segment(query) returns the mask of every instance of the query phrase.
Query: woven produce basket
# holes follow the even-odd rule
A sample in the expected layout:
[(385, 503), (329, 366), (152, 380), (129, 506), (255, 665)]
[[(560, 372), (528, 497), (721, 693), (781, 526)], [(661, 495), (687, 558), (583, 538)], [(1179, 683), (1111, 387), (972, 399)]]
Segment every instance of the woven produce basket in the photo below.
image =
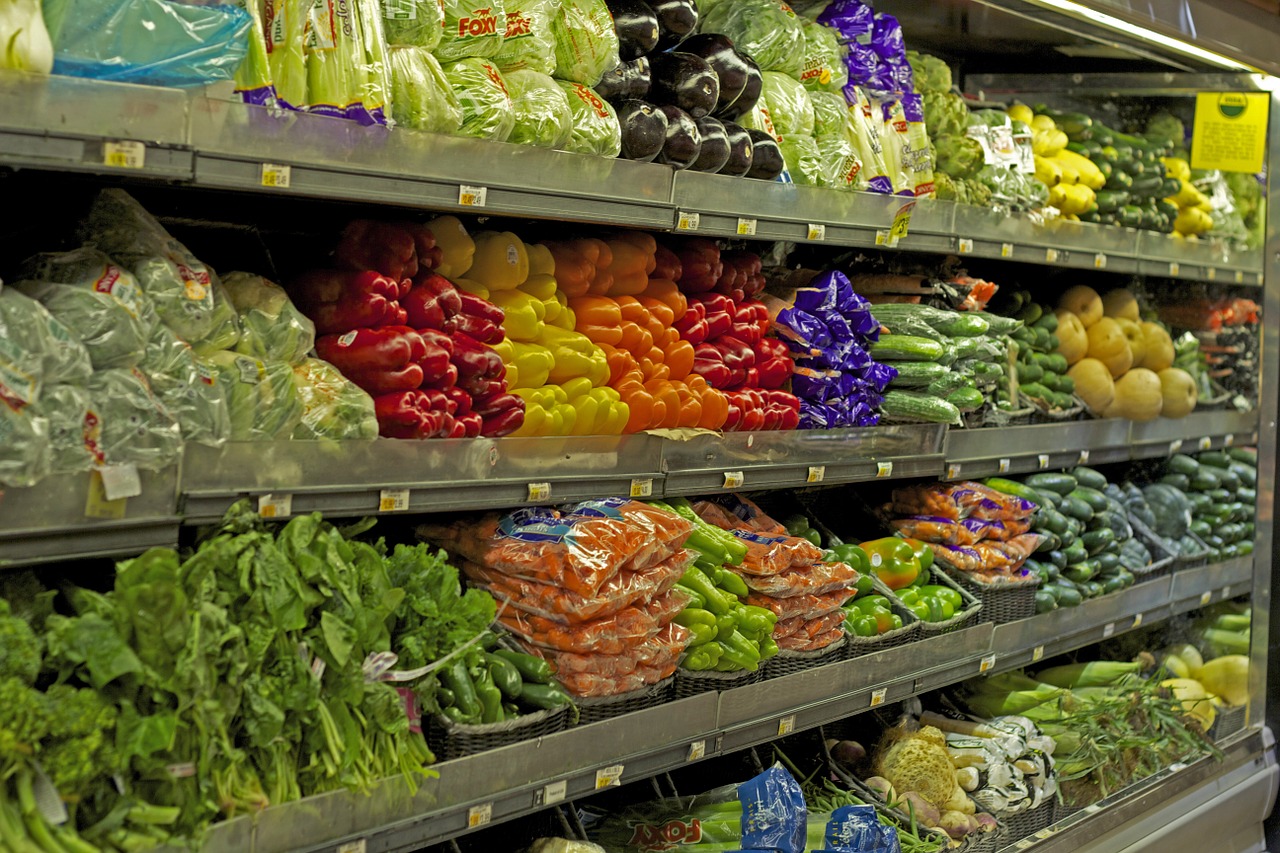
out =
[(1218, 709), (1215, 721), (1208, 734), (1211, 740), (1218, 741), (1240, 732), (1245, 728), (1247, 713), (1247, 706), (1241, 705), (1239, 706), (1225, 706)]
[[(944, 572), (936, 566), (929, 569), (933, 583), (950, 587), (959, 593), (964, 603), (963, 607), (955, 612), (951, 618), (941, 622), (928, 622), (921, 620), (919, 626), (921, 636), (925, 638), (957, 631), (977, 623), (983, 607), (982, 603), (958, 584)], [(894, 594), (890, 593), (893, 600), (901, 603)]]
[(934, 560), (949, 579), (953, 580), (961, 589), (970, 593), (982, 603), (983, 618), (996, 624), (1002, 624), (1035, 616), (1035, 593), (1040, 584), (1040, 577), (1033, 575), (1014, 581), (997, 584), (978, 581), (968, 573), (951, 565), (944, 559), (939, 558)]
[(780, 650), (778, 654), (764, 662), (762, 667), (765, 679), (774, 678), (810, 669), (841, 660), (844, 654), (844, 648), (847, 641), (847, 636), (821, 649), (809, 651)]
[(572, 706), (565, 705), (558, 708), (522, 715), (516, 719), (492, 724), (460, 724), (440, 715), (433, 715), (426, 719), (425, 734), (428, 745), (438, 760), (449, 760), (556, 733), (566, 729), (572, 714)]
[(752, 671), (741, 670), (728, 672), (687, 670), (682, 668), (676, 671), (674, 686), (674, 698), (683, 698), (705, 692), (719, 692), (746, 685), (757, 683), (764, 677), (765, 664)]
[(611, 696), (585, 698), (577, 700), (579, 711), (578, 725), (583, 725), (662, 705), (673, 697), (675, 675), (641, 689)]
[(1001, 819), (1003, 828), (997, 840), (997, 847), (1009, 846), (1024, 838), (1028, 838), (1051, 824), (1054, 818), (1055, 800), (1048, 797), (1038, 806)]
[(1129, 521), (1135, 536), (1151, 553), (1153, 561), (1149, 566), (1132, 572), (1139, 583), (1165, 577), (1171, 573), (1176, 560), (1176, 556), (1163, 541), (1142, 522), (1129, 515)]

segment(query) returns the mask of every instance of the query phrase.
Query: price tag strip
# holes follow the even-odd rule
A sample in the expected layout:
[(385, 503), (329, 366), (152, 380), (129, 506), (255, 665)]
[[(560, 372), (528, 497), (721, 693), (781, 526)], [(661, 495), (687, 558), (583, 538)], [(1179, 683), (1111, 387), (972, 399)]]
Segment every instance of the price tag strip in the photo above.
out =
[(992, 654), (981, 659), (979, 667), (979, 673), (984, 674), (993, 669), (996, 661), (996, 655)]
[(1006, 473), (1010, 470), (1011, 464), (1011, 460), (1008, 458), (1000, 458), (998, 461), (998, 473)]
[(1050, 463), (1050, 456), (1047, 454), (1037, 454), (1038, 467), (1042, 470), (1048, 468)]
[(489, 802), (470, 807), (468, 811), (468, 819), (467, 824), (468, 828), (476, 828), (489, 824), (492, 819), (493, 803)]
[(534, 793), (534, 806), (549, 806), (564, 801), (567, 796), (567, 780), (560, 780), (548, 784)]
[(742, 471), (724, 471), (723, 489), (738, 488), (742, 486), (744, 482), (744, 475)]
[(961, 465), (958, 463), (950, 463), (947, 468), (946, 475), (946, 479), (950, 480), (957, 479), (961, 476)]
[(869, 704), (869, 707), (874, 708), (884, 704), (887, 696), (887, 688), (882, 687), (872, 691)]
[(260, 180), (261, 186), (269, 188), (288, 189), (291, 184), (291, 167), (288, 165), (268, 163), (263, 163), (261, 167)]
[(809, 223), (807, 229), (807, 239), (810, 241), (820, 242), (826, 240), (826, 228), (825, 224), (817, 223)]
[(292, 515), (292, 494), (266, 494), (260, 496), (258, 500), (258, 514), (264, 518), (277, 518)]
[(103, 161), (104, 165), (117, 168), (139, 170), (145, 168), (146, 147), (144, 143), (137, 141), (123, 140), (121, 141), (106, 141), (103, 146)]
[(740, 218), (738, 219), (736, 233), (740, 236), (755, 236), (757, 232), (758, 223), (756, 219), (752, 218)]
[(676, 230), (681, 231), (695, 231), (699, 228), (700, 222), (700, 214), (681, 211), (678, 214), (676, 225)]
[(620, 780), (624, 772), (624, 765), (620, 764), (615, 764), (599, 769), (596, 774), (595, 781), (595, 790), (600, 790), (610, 787), (617, 787), (621, 784)]
[(459, 189), (458, 202), (460, 206), (469, 207), (485, 207), (487, 203), (487, 187), (465, 185), (461, 185)]
[(1077, 465), (1087, 465), (1090, 458), (1090, 451), (1087, 449), (1083, 449), (1079, 451)]
[(891, 461), (885, 461), (881, 462), (877, 462), (876, 478), (880, 479), (884, 478), (888, 478), (892, 476), (894, 468), (894, 463)]
[(958, 252), (961, 254), (971, 254), (974, 250), (974, 243), (972, 239), (968, 238), (959, 238), (958, 243)]
[(785, 736), (791, 733), (795, 730), (795, 725), (796, 719), (794, 715), (790, 715), (779, 719), (778, 723), (777, 732), (779, 737)]
[(544, 501), (550, 499), (551, 495), (551, 484), (548, 482), (528, 483), (528, 501)]
[(359, 839), (354, 841), (346, 842), (338, 847), (336, 853), (366, 853), (367, 847), (366, 839)]
[(1014, 246), (1010, 243), (1001, 243), (1000, 257), (1005, 258), (1011, 258), (1014, 253)]
[(630, 497), (634, 498), (651, 497), (653, 492), (653, 478), (640, 478), (638, 479), (632, 479), (629, 492)]
[(823, 481), (825, 477), (825, 466), (809, 466), (807, 475), (806, 482), (811, 483), (819, 483)]
[(407, 511), (409, 507), (410, 489), (385, 489), (380, 491), (379, 508), (380, 512), (400, 512)]
[(706, 740), (699, 740), (690, 743), (687, 757), (687, 761), (696, 761), (705, 757), (706, 753)]

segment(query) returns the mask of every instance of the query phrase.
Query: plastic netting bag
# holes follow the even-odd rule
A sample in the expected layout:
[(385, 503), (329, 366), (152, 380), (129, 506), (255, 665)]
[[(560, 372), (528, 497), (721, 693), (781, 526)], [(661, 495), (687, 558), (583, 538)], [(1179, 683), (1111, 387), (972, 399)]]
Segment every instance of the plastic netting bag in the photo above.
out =
[(141, 468), (155, 470), (174, 462), (182, 450), (182, 437), (179, 425), (168, 410), (153, 393), (145, 376), (137, 369), (111, 369), (95, 372), (86, 385), (98, 420), (96, 442), (103, 463), (111, 465), (134, 464)]
[(813, 136), (815, 127), (815, 116), (814, 109), (808, 90), (795, 78), (778, 72), (766, 71), (762, 75), (762, 94), (767, 103), (777, 135), (783, 138), (792, 135)]
[(93, 426), (96, 422), (96, 414), (91, 417), (90, 413), (94, 408), (91, 395), (86, 388), (67, 384), (49, 385), (44, 389), (40, 401), (34, 407), (35, 412), (47, 420), (50, 451), (50, 473), (64, 473), (89, 470), (96, 462), (87, 440), (92, 434)]
[(397, 126), (442, 134), (456, 134), (463, 123), (462, 107), (439, 63), (426, 49), (414, 47), (397, 47), (390, 50), (390, 60), (392, 87), (392, 115)]
[(548, 75), (533, 70), (524, 69), (505, 72), (505, 77), (513, 103), (514, 127), (509, 142), (548, 148), (560, 148), (567, 143), (574, 128), (570, 104), (564, 88)]
[(562, 147), (564, 150), (616, 159), (621, 151), (621, 128), (614, 108), (585, 84), (559, 80), (559, 86), (565, 93), (571, 113), (571, 134)]
[(441, 40), (433, 52), (442, 64), (468, 57), (485, 58), (494, 58), (502, 47), (507, 27), (507, 18), (505, 0), (443, 0), (444, 21)]
[(220, 351), (209, 356), (204, 362), (215, 370), (215, 379), (226, 397), (231, 425), (231, 439), (236, 441), (255, 440), (279, 440), (289, 438), (300, 421), (303, 413), (302, 400), (298, 392), (292, 366), (285, 362), (265, 361), (228, 351)]
[(39, 415), (33, 406), (20, 404), (0, 394), (0, 484), (15, 488), (32, 486), (50, 472), (50, 461), (49, 423), (47, 419)]
[(231, 437), (230, 417), (224, 390), (215, 380), (215, 372), (211, 366), (199, 359), (191, 348), (161, 323), (155, 329), (139, 368), (146, 376), (153, 392), (179, 423), (184, 440), (215, 446), (220, 445)]
[(432, 50), (439, 44), (443, 36), (444, 8), (442, 0), (380, 0), (385, 37), (389, 47), (415, 47)]
[(561, 4), (560, 0), (504, 0), (507, 14), (505, 38), (494, 60), (505, 73), (519, 69), (528, 69), (549, 75), (555, 72), (556, 65), (555, 40), (552, 30), (552, 24), (559, 12)]
[(724, 34), (730, 38), (737, 50), (752, 57), (763, 71), (778, 71), (798, 79), (803, 71), (805, 50), (804, 36), (800, 20), (788, 5), (778, 0), (735, 0), (719, 3), (706, 14), (700, 25), (701, 31)]
[[(93, 371), (88, 352), (82, 343), (38, 301), (14, 289), (0, 287), (0, 396), (19, 396), (14, 385), (25, 386), (28, 380), (34, 380), (36, 394), (40, 383), (83, 383)], [(21, 395), (24, 400), (31, 401), (26, 395)]]
[(239, 316), (242, 333), (235, 351), (264, 360), (279, 360), (295, 364), (301, 362), (315, 345), (315, 324), (295, 307), (282, 287), (260, 276), (242, 272), (232, 272), (223, 281), (227, 295)]
[(293, 367), (297, 389), (303, 405), (302, 417), (292, 433), (293, 439), (312, 440), (372, 440), (378, 436), (378, 424), (372, 398), (327, 362), (309, 357)]
[(462, 123), (458, 130), (459, 135), (502, 141), (507, 141), (513, 129), (515, 120), (512, 102), (503, 76), (493, 63), (485, 59), (468, 58), (443, 66), (443, 71), (462, 109)]
[(552, 27), (556, 63), (554, 75), (559, 79), (582, 83), (591, 87), (595, 86), (607, 72), (617, 67), (620, 61), (619, 42), (610, 11), (604, 0), (563, 0), (559, 13), (555, 16)]

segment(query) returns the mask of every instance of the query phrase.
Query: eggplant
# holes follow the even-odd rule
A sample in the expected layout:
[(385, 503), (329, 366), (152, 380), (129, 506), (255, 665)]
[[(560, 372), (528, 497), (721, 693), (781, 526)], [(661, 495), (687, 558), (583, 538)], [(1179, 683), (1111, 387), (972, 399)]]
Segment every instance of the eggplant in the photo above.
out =
[(730, 107), (740, 96), (748, 81), (749, 67), (741, 54), (737, 52), (728, 36), (711, 33), (700, 33), (685, 40), (680, 46), (680, 51), (694, 54), (704, 59), (716, 73), (720, 86), (720, 92), (714, 112), (718, 115)]
[(694, 119), (685, 111), (673, 105), (662, 105), (659, 109), (665, 115), (667, 122), (664, 144), (655, 161), (673, 166), (676, 170), (683, 170), (692, 165), (698, 158), (701, 146), (701, 137)]
[(679, 44), (695, 30), (699, 16), (696, 0), (651, 0), (650, 4), (657, 17), (659, 38), (656, 50), (660, 52), (669, 50)]
[(725, 166), (730, 156), (730, 142), (724, 125), (718, 120), (710, 116), (705, 116), (695, 120), (701, 139), (700, 154), (690, 168), (693, 171), (717, 173)]
[(626, 100), (617, 105), (616, 111), (620, 126), (622, 147), (621, 156), (626, 159), (647, 162), (652, 161), (662, 150), (665, 144), (668, 121), (666, 114), (657, 106), (641, 100)]
[(688, 113), (696, 120), (711, 113), (717, 102), (719, 91), (718, 78), (707, 62), (696, 55), (676, 51), (655, 55), (649, 58), (652, 80), (649, 99), (656, 103), (676, 106)]
[(646, 98), (649, 92), (651, 83), (651, 73), (649, 60), (644, 57), (628, 62), (623, 62), (605, 74), (601, 81), (594, 88), (596, 93), (607, 100), (615, 103), (625, 100)]
[(784, 159), (776, 140), (766, 132), (754, 129), (746, 129), (751, 138), (753, 150), (751, 169), (746, 173), (746, 177), (762, 180), (771, 181), (775, 180), (785, 169)]
[(607, 5), (612, 15), (619, 42), (619, 50), (622, 61), (627, 62), (647, 55), (655, 50), (659, 40), (658, 18), (652, 7), (643, 0), (607, 0)]
[(753, 109), (761, 96), (763, 80), (761, 70), (753, 58), (739, 52), (738, 56), (743, 60), (747, 67), (747, 78), (744, 86), (738, 98), (723, 110), (718, 110), (716, 114), (719, 118), (733, 120)]
[(745, 176), (751, 169), (753, 164), (753, 141), (747, 130), (735, 123), (724, 120), (723, 124), (729, 146), (729, 155), (723, 167), (718, 171), (721, 174), (737, 177)]

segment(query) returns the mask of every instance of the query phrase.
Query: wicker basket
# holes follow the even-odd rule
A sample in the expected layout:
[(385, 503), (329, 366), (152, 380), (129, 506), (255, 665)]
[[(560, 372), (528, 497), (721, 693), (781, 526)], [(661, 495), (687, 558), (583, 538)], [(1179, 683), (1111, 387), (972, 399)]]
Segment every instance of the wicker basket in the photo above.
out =
[[(991, 406), (982, 410), (983, 419), (980, 426), (987, 427), (1001, 427), (1027, 425), (1031, 424), (1038, 410), (1032, 405), (1025, 405), (1016, 409), (1004, 410)], [(970, 426), (967, 422), (965, 426)]]
[(1194, 540), (1201, 547), (1199, 554), (1187, 556), (1180, 553), (1174, 557), (1173, 566), (1174, 571), (1201, 567), (1209, 563), (1209, 546), (1196, 535), (1189, 532), (1187, 536)]
[[(964, 603), (963, 607), (950, 618), (941, 622), (933, 622), (919, 621), (919, 628), (921, 636), (926, 638), (957, 631), (977, 623), (979, 615), (983, 608), (982, 603), (953, 580), (938, 567), (929, 569), (933, 583), (950, 587), (959, 593)], [(901, 603), (896, 597), (891, 594), (892, 600)]]
[[(910, 816), (900, 809), (889, 805), (879, 794), (854, 777), (836, 763), (828, 759), (828, 765), (839, 781), (866, 802), (904, 826), (909, 827), (912, 822)], [(956, 847), (943, 847), (951, 853), (992, 853), (996, 850), (1005, 831), (1004, 821), (997, 820), (997, 830), (993, 832), (979, 833), (971, 833)], [(930, 833), (949, 845), (950, 841), (942, 830), (919, 827), (921, 833)]]
[(1219, 741), (1238, 733), (1245, 728), (1247, 716), (1247, 705), (1222, 707), (1218, 710), (1215, 721), (1208, 734), (1211, 740)]
[(668, 701), (673, 695), (675, 675), (641, 689), (611, 696), (586, 698), (578, 700), (579, 716), (578, 724), (583, 725), (658, 706)]
[(783, 676), (825, 665), (842, 659), (847, 638), (842, 638), (822, 649), (807, 651), (780, 650), (778, 654), (763, 663), (763, 678), (768, 679)]
[(765, 668), (763, 665), (752, 671), (741, 670), (727, 672), (678, 669), (675, 676), (674, 689), (674, 698), (683, 698), (706, 692), (719, 692), (746, 685), (758, 683), (763, 677)]
[(1019, 580), (998, 584), (986, 583), (975, 580), (967, 573), (951, 565), (946, 560), (936, 559), (936, 563), (950, 579), (954, 580), (959, 587), (975, 596), (982, 604), (984, 620), (999, 624), (1020, 620), (1035, 615), (1035, 593), (1040, 584), (1040, 578), (1034, 574)]
[(893, 629), (877, 636), (860, 636), (845, 632), (844, 659), (852, 659), (866, 654), (904, 645), (917, 639), (920, 635), (920, 620), (892, 596), (887, 589), (877, 579), (874, 591), (878, 594), (885, 595), (889, 600), (891, 610), (903, 620), (902, 628)]
[(1020, 399), (1024, 406), (1028, 405), (1034, 408), (1033, 420), (1037, 422), (1060, 422), (1078, 419), (1085, 414), (1086, 408), (1084, 402), (1078, 397), (1074, 397), (1075, 405), (1066, 409), (1052, 410), (1042, 401), (1020, 394)]
[(1054, 799), (1045, 799), (1039, 806), (1002, 818), (1003, 828), (997, 841), (997, 847), (1008, 846), (1045, 828), (1053, 822), (1055, 805)]
[(556, 733), (565, 729), (571, 716), (572, 706), (565, 705), (558, 708), (522, 715), (516, 719), (492, 724), (460, 724), (440, 715), (433, 715), (427, 718), (424, 732), (428, 745), (438, 760), (449, 760)]
[(1065, 804), (1059, 800), (1055, 800), (1053, 806), (1053, 818), (1052, 822), (1056, 823), (1066, 819), (1084, 810), (1088, 806), (1070, 806)]
[[(1147, 568), (1145, 576), (1134, 573), (1139, 580), (1149, 580), (1178, 570), (1198, 567), (1208, 563), (1208, 546), (1196, 537), (1196, 541), (1203, 545), (1203, 552), (1199, 555), (1184, 558), (1179, 552), (1175, 554), (1165, 542), (1141, 520), (1129, 515), (1129, 520), (1135, 536), (1152, 552), (1154, 563)], [(1161, 574), (1155, 574), (1152, 570), (1159, 570)]]

